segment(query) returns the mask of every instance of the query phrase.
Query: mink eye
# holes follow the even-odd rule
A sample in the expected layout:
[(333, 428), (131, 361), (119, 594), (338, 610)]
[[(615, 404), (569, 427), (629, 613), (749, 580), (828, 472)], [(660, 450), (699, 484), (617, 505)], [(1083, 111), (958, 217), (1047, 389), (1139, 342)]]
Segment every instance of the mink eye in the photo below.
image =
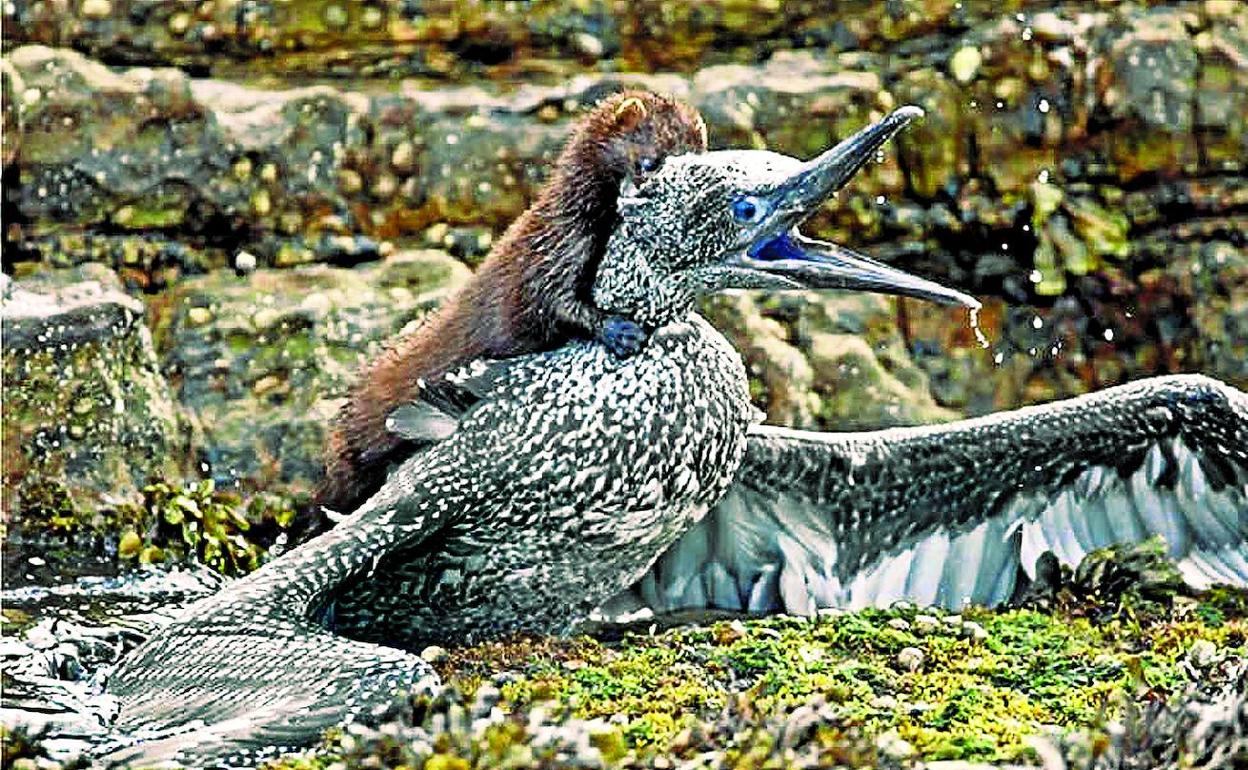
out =
[(735, 200), (731, 205), (731, 213), (738, 222), (753, 224), (759, 222), (765, 216), (767, 207), (765, 202), (753, 196), (745, 196)]
[(644, 172), (650, 172), (657, 168), (659, 164), (659, 162), (657, 158), (653, 156), (642, 156), (637, 161), (639, 169)]

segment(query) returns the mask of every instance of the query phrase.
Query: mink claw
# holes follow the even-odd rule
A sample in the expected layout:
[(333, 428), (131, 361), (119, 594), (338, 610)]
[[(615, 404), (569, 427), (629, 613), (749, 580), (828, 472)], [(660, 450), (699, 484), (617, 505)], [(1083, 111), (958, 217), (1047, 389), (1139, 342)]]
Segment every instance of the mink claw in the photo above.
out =
[(601, 340), (612, 354), (618, 358), (628, 358), (641, 351), (648, 336), (645, 330), (638, 324), (630, 319), (619, 316), (612, 316), (605, 322), (600, 336)]

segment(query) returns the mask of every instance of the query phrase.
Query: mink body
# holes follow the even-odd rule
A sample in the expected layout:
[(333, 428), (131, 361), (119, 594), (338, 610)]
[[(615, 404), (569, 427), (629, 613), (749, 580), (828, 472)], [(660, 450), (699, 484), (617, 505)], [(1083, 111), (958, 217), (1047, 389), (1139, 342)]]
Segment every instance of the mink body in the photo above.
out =
[(645, 332), (630, 321), (606, 314), (592, 304), (590, 292), (599, 261), (618, 216), (616, 206), (621, 182), (628, 177), (639, 179), (659, 167), (665, 157), (706, 150), (706, 126), (696, 111), (677, 100), (642, 91), (626, 91), (607, 98), (582, 119), (572, 133), (535, 202), (508, 229), (469, 282), (422, 326), (392, 341), (378, 357), (364, 366), (331, 428), (327, 444), (325, 476), (316, 493), (315, 503), (339, 513), (353, 510), (382, 485), (391, 464), (412, 450), (414, 444), (388, 431), (385, 418), (396, 408), (417, 399), (421, 386), (478, 357), (502, 358), (551, 349), (575, 337), (601, 339), (616, 355), (629, 356), (644, 344)]

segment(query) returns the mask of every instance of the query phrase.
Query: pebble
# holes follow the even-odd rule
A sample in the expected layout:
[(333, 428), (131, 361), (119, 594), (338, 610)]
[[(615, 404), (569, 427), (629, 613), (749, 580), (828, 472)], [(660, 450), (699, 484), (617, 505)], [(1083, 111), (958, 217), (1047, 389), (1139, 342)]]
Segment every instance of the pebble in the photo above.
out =
[(915, 750), (911, 744), (902, 738), (895, 731), (888, 731), (877, 736), (875, 743), (878, 751), (887, 758), (898, 761), (907, 759), (915, 755)]
[(370, 190), (371, 194), (376, 198), (384, 200), (393, 197), (398, 190), (398, 181), (393, 175), (386, 173), (378, 174)]
[(256, 269), (258, 263), (257, 256), (247, 251), (239, 251), (235, 258), (234, 265), (235, 269), (241, 273), (250, 273)]
[(915, 647), (904, 647), (897, 655), (896, 659), (899, 666), (909, 671), (916, 671), (922, 666), (925, 659), (924, 653), (919, 649)]
[(101, 19), (109, 16), (112, 10), (112, 6), (110, 0), (84, 0), (81, 6), (81, 12), (83, 16), (94, 19)]
[(921, 614), (914, 617), (912, 625), (916, 633), (923, 634), (927, 634), (935, 632), (940, 627), (940, 622), (936, 617), (929, 615)]
[(903, 618), (893, 618), (888, 621), (888, 626), (896, 630), (905, 632), (911, 630), (911, 624)]
[(982, 63), (982, 56), (976, 46), (966, 46), (954, 53), (949, 62), (949, 68), (951, 73), (957, 81), (964, 84), (970, 82), (975, 76)]
[(1190, 663), (1198, 668), (1205, 668), (1213, 664), (1218, 659), (1218, 651), (1216, 645), (1211, 641), (1204, 639), (1197, 639), (1188, 650), (1187, 657)]
[(975, 640), (980, 641), (987, 639), (989, 635), (987, 631), (978, 623), (974, 621), (965, 621), (962, 625), (962, 632), (969, 637)]
[(189, 28), (191, 19), (189, 13), (175, 13), (170, 19), (169, 24), (170, 31), (175, 35), (180, 37), (186, 33)]
[(605, 46), (601, 40), (593, 35), (583, 32), (579, 32), (572, 36), (572, 42), (578, 52), (587, 57), (595, 59), (601, 58), (605, 52)]
[(331, 5), (325, 8), (324, 15), (324, 20), (327, 26), (334, 28), (342, 28), (346, 26), (348, 22), (348, 15), (345, 9), (338, 5)]
[(891, 710), (897, 708), (898, 702), (894, 696), (889, 695), (880, 695), (872, 699), (869, 704), (872, 708), (882, 710)]
[(409, 141), (402, 141), (397, 145), (392, 153), (390, 161), (392, 166), (396, 172), (403, 174), (411, 173), (415, 168), (416, 151), (414, 145)]
[(347, 194), (353, 194), (359, 192), (363, 185), (363, 181), (361, 175), (356, 171), (352, 169), (341, 169), (338, 173), (338, 179), (339, 185), (342, 191)]
[(370, 5), (364, 8), (361, 17), (361, 23), (364, 28), (370, 30), (374, 30), (382, 26), (384, 19), (381, 9), (376, 6)]
[(429, 645), (419, 655), (424, 661), (433, 665), (437, 665), (446, 662), (450, 657), (449, 652), (443, 647), (436, 645)]

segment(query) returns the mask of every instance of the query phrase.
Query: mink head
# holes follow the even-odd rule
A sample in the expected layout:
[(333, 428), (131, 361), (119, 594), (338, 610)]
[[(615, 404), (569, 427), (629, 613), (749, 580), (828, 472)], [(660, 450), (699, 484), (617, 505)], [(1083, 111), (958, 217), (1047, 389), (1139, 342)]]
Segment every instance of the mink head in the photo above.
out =
[(673, 98), (638, 90), (628, 90), (613, 95), (602, 101), (585, 117), (568, 149), (609, 177), (606, 181), (614, 185), (627, 178), (640, 183), (656, 171), (667, 157), (706, 151), (707, 133), (705, 123), (695, 109)]

